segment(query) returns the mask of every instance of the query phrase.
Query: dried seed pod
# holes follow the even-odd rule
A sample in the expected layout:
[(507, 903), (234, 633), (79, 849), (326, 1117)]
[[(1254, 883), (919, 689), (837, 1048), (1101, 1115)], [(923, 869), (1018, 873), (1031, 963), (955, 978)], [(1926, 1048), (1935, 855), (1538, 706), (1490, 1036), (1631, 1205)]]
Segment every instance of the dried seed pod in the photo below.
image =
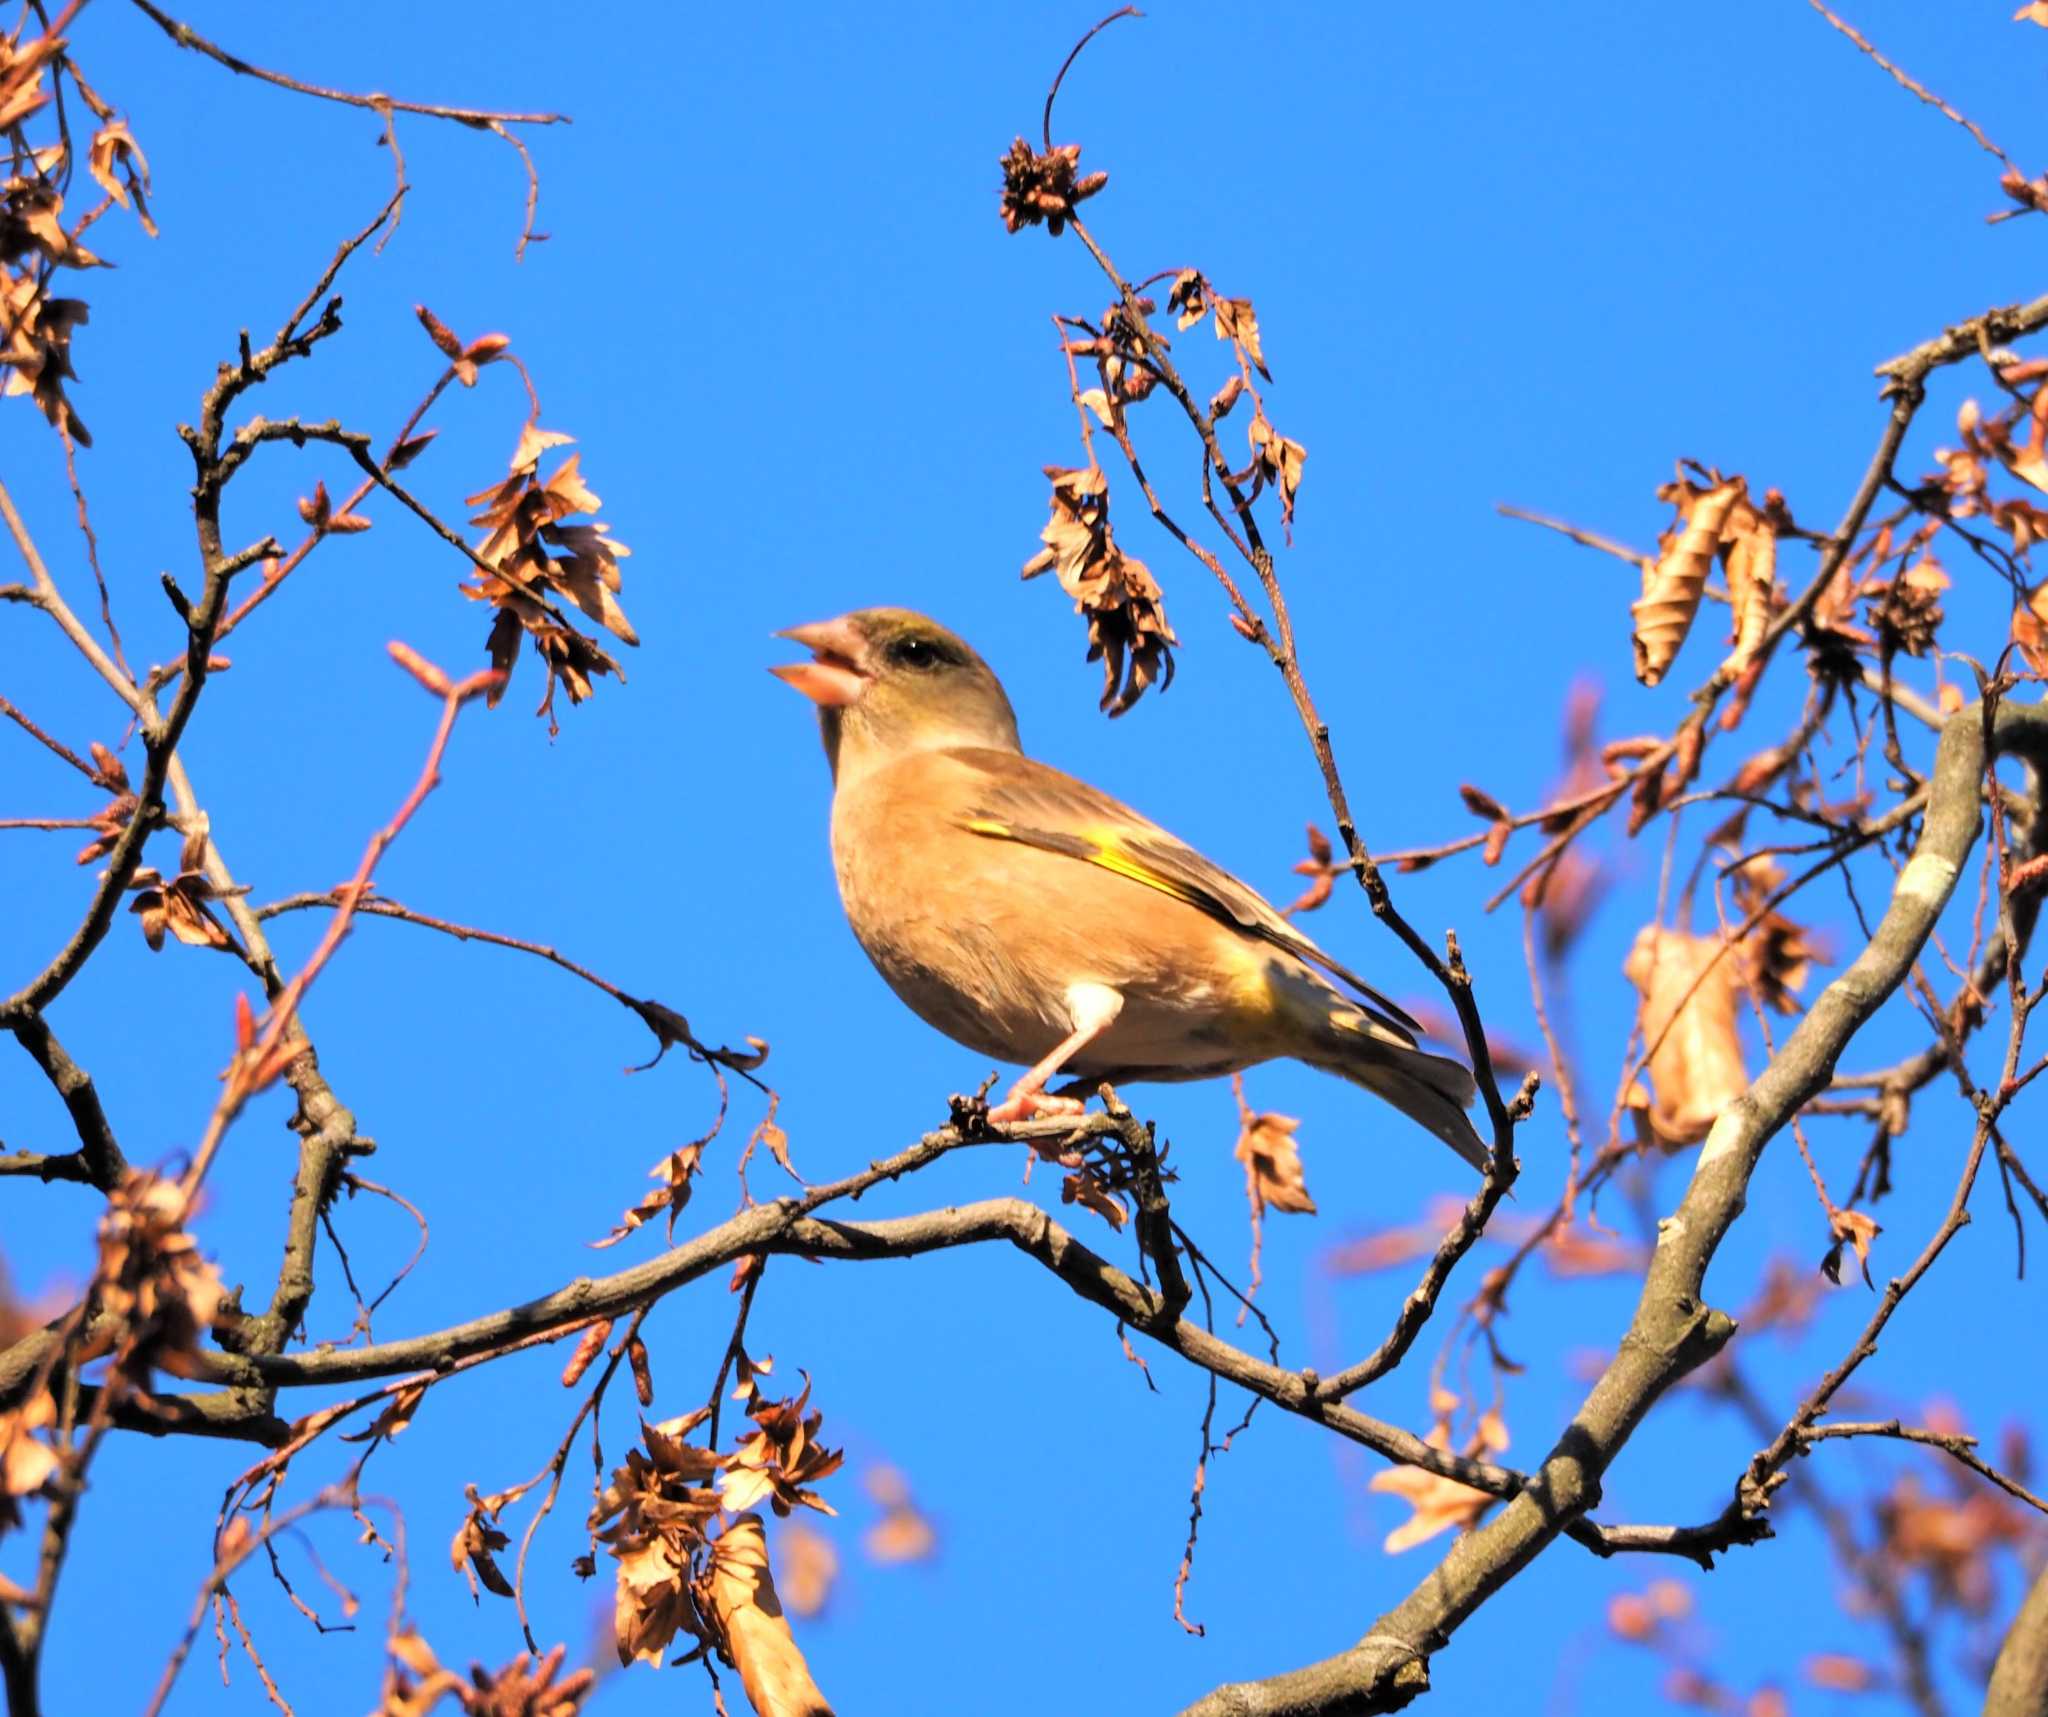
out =
[(584, 1332), (563, 1371), (560, 1382), (564, 1388), (574, 1387), (586, 1373), (603, 1346), (612, 1326), (610, 1320), (606, 1319), (592, 1325)]

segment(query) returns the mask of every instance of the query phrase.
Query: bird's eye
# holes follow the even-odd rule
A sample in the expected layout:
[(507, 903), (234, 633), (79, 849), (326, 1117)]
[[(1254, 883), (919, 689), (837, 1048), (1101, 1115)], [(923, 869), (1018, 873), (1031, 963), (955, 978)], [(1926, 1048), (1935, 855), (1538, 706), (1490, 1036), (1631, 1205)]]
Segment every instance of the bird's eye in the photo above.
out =
[(919, 669), (929, 669), (936, 666), (940, 659), (937, 649), (925, 639), (912, 637), (899, 640), (892, 645), (889, 654), (893, 660), (903, 665)]

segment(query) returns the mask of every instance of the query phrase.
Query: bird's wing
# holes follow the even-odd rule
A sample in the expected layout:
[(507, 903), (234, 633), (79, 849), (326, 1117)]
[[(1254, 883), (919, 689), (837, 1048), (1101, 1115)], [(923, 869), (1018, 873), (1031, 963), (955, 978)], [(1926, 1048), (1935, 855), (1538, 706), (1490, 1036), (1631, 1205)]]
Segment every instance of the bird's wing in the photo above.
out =
[(1379, 1024), (1412, 1044), (1418, 1022), (1291, 926), (1261, 896), (1182, 841), (1112, 797), (1056, 769), (1014, 752), (964, 747), (950, 754), (980, 776), (981, 785), (960, 825), (975, 835), (1013, 841), (1087, 862), (1192, 905), (1243, 934), (1283, 950), (1335, 977), (1369, 1004)]

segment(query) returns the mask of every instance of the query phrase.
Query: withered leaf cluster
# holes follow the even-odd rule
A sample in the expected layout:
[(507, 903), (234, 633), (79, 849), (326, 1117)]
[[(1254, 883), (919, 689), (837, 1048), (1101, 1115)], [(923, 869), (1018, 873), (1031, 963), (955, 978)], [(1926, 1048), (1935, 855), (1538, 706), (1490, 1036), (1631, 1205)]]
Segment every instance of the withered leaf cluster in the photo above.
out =
[[(1232, 342), (1240, 357), (1268, 381), (1272, 380), (1264, 359), (1257, 315), (1250, 299), (1223, 297), (1199, 270), (1190, 269), (1179, 271), (1169, 291), (1168, 306), (1177, 313), (1177, 327), (1183, 331), (1212, 316), (1215, 338)], [(1219, 417), (1229, 411), (1242, 387), (1242, 378), (1227, 388), (1228, 397), (1219, 396), (1211, 405)]]
[[(2014, 562), (2029, 566), (2034, 546), (2048, 536), (2048, 509), (2023, 494), (1994, 495), (1987, 484), (1992, 467), (1999, 467), (2037, 492), (2048, 493), (2048, 379), (2048, 358), (2009, 359), (1993, 365), (1998, 382), (2016, 397), (2001, 413), (1986, 417), (1974, 399), (1964, 401), (1956, 419), (1962, 446), (1935, 450), (1939, 469), (1927, 485), (1940, 491), (1948, 518), (1981, 516), (2006, 534)], [(2036, 674), (2048, 672), (2048, 638), (2044, 636), (2044, 615), (2048, 615), (2048, 585), (2034, 584), (2016, 600), (2010, 634), (2028, 667)]]
[(217, 1268), (202, 1256), (187, 1226), (187, 1201), (177, 1182), (132, 1168), (111, 1191), (98, 1230), (98, 1259), (93, 1288), (99, 1312), (97, 1335), (83, 1345), (80, 1361), (111, 1353), (115, 1358), (109, 1377), (142, 1388), (152, 1365), (178, 1376), (191, 1376), (202, 1336), (212, 1327), (226, 1290)]
[[(231, 935), (210, 908), (210, 901), (248, 893), (246, 885), (222, 890), (204, 872), (207, 835), (202, 827), (189, 833), (182, 844), (179, 874), (167, 881), (155, 869), (146, 867), (136, 870), (128, 886), (135, 892), (129, 910), (139, 917), (144, 936), (152, 951), (161, 950), (166, 932), (187, 945), (229, 951), (234, 945)], [(85, 850), (90, 855), (99, 844), (98, 840)]]
[(1098, 327), (1080, 319), (1061, 319), (1063, 353), (1072, 358), (1089, 358), (1095, 363), (1100, 385), (1080, 391), (1075, 397), (1105, 428), (1122, 435), (1125, 407), (1149, 397), (1158, 384), (1160, 373), (1154, 358), (1170, 349), (1171, 341), (1150, 327), (1146, 319), (1157, 309), (1153, 299), (1134, 293), (1128, 302), (1120, 299), (1104, 309)]
[[(12, 1408), (0, 1409), (0, 1535), (21, 1525), (19, 1501), (39, 1494), (59, 1465), (60, 1457), (50, 1435), (57, 1423), (57, 1406), (47, 1387), (32, 1391)], [(4, 1270), (0, 1270), (0, 1349), (9, 1346), (52, 1322), (61, 1312), (56, 1304), (26, 1304), (16, 1301), (10, 1293)], [(24, 1602), (29, 1596), (0, 1576), (0, 1602)]]
[(473, 1484), (464, 1488), (470, 1507), (453, 1538), (450, 1549), (451, 1566), (466, 1578), (473, 1600), (477, 1600), (479, 1583), (495, 1595), (511, 1599), (516, 1591), (495, 1560), (496, 1553), (508, 1547), (509, 1537), (495, 1524), (500, 1511), (512, 1498), (508, 1493), (482, 1497)]
[[(1588, 854), (1583, 843), (1575, 841), (1563, 849), (1552, 864), (1536, 871), (1522, 889), (1521, 902), (1536, 914), (1542, 951), (1551, 962), (1562, 960), (1575, 945), (1604, 900), (1612, 879), (1609, 864)], [(1601, 760), (1597, 737), (1602, 692), (1595, 681), (1579, 680), (1568, 693), (1564, 715), (1564, 772), (1552, 792), (1553, 805), (1577, 799), (1610, 777)], [(1561, 809), (1539, 825), (1545, 835), (1557, 835), (1573, 825), (1578, 813)]]
[(674, 1224), (690, 1199), (692, 1179), (701, 1172), (701, 1159), (706, 1140), (698, 1139), (676, 1151), (667, 1154), (648, 1173), (661, 1184), (622, 1214), (619, 1224), (594, 1246), (601, 1248), (613, 1245), (661, 1212), (667, 1211), (667, 1234), (672, 1240)]
[(881, 1512), (880, 1517), (864, 1536), (863, 1543), (868, 1555), (879, 1563), (892, 1564), (924, 1560), (933, 1554), (937, 1545), (937, 1533), (930, 1519), (914, 1504), (905, 1476), (893, 1466), (877, 1465), (868, 1469), (862, 1482)]
[(1931, 650), (1944, 614), (1940, 598), (1952, 581), (1932, 553), (1925, 551), (1889, 579), (1875, 582), (1864, 591), (1871, 599), (1870, 615), (1887, 650), (1903, 652), (1914, 657), (1925, 656)]
[(1631, 607), (1636, 677), (1646, 686), (1656, 686), (1670, 667), (1692, 624), (1717, 557), (1724, 568), (1733, 621), (1730, 671), (1739, 672), (1753, 657), (1777, 604), (1776, 557), (1778, 538), (1794, 524), (1780, 494), (1771, 489), (1760, 506), (1750, 500), (1746, 479), (1706, 469), (1681, 465), (1675, 479), (1659, 488), (1657, 497), (1676, 508), (1675, 523), (1660, 537), (1657, 558), (1642, 565), (1642, 594)]
[[(157, 232), (147, 208), (148, 162), (128, 127), (83, 79), (68, 52), (68, 42), (46, 27), (43, 35), (24, 40), (24, 29), (0, 39), (0, 135), (7, 139), (5, 174), (0, 193), (0, 396), (30, 396), (49, 422), (83, 446), (91, 439), (65, 392), (65, 382), (76, 379), (71, 360), (71, 333), (88, 319), (88, 307), (81, 299), (52, 295), (51, 283), (57, 269), (85, 270), (102, 262), (80, 239), (85, 230), (116, 204), (131, 211), (148, 234)], [(58, 87), (66, 78), (98, 125), (82, 156), (88, 173), (103, 194), (99, 204), (67, 224), (63, 208), (78, 154), (63, 127)], [(56, 135), (40, 144), (30, 139), (28, 126), (56, 119)]]
[(748, 1411), (756, 1428), (740, 1441), (728, 1458), (717, 1482), (721, 1504), (729, 1514), (738, 1514), (766, 1501), (779, 1516), (787, 1516), (795, 1506), (806, 1506), (830, 1515), (836, 1511), (809, 1487), (838, 1470), (843, 1463), (842, 1451), (826, 1448), (817, 1440), (823, 1413), (807, 1411), (811, 1388), (808, 1378), (798, 1396), (778, 1401), (756, 1401)]
[(466, 1717), (576, 1717), (596, 1685), (596, 1672), (587, 1666), (562, 1674), (567, 1647), (559, 1645), (538, 1658), (523, 1652), (501, 1669), (492, 1671), (473, 1663), (466, 1678), (442, 1665), (426, 1640), (409, 1625), (387, 1639), (388, 1663), (380, 1702), (371, 1717), (425, 1717), (450, 1697)]
[[(1932, 1493), (1914, 1472), (1904, 1472), (1877, 1510), (1883, 1539), (1882, 1552), (1899, 1568), (1923, 1575), (1937, 1604), (1978, 1617), (1991, 1610), (1998, 1589), (1993, 1552), (2026, 1544), (2032, 1536), (2030, 1517), (2002, 1496), (1981, 1485), (1943, 1495)], [(2025, 1481), (2025, 1460), (2013, 1461), (2009, 1450), (2000, 1463)]]
[(493, 666), (509, 675), (523, 637), (530, 640), (549, 677), (538, 711), (553, 717), (553, 698), (558, 684), (574, 704), (590, 696), (593, 675), (622, 675), (617, 662), (596, 639), (576, 626), (550, 598), (564, 599), (619, 640), (631, 646), (639, 642), (618, 601), (621, 579), (618, 562), (630, 553), (594, 515), (601, 502), (582, 480), (579, 455), (569, 455), (543, 480), (538, 471), (543, 454), (574, 439), (529, 421), (523, 428), (504, 480), (467, 498), (476, 511), (470, 521), (487, 533), (475, 552), (491, 570), (478, 569), (462, 593), (497, 610), (486, 644)]
[(1101, 171), (1077, 178), (1080, 145), (1063, 145), (1041, 153), (1033, 150), (1021, 136), (1000, 159), (1003, 177), (1000, 209), (1005, 228), (1012, 233), (1044, 223), (1052, 237), (1061, 236), (1076, 204), (1096, 194), (1106, 186), (1108, 175)]
[(2027, 667), (2036, 674), (2048, 674), (2048, 582), (2033, 588), (2015, 606), (2011, 624), (2011, 635)]
[(77, 864), (88, 863), (106, 855), (117, 842), (137, 809), (138, 800), (133, 791), (124, 765), (116, 755), (95, 740), (91, 745), (94, 781), (114, 796), (93, 816), (94, 838), (75, 855)]
[(710, 1527), (721, 1511), (714, 1482), (722, 1461), (717, 1452), (685, 1440), (710, 1412), (704, 1407), (684, 1417), (642, 1427), (642, 1447), (629, 1450), (592, 1509), (591, 1525), (616, 1562), (615, 1642), (621, 1664), (639, 1658), (657, 1664), (678, 1632), (707, 1638), (701, 1591)]
[(1806, 929), (1767, 904), (1785, 882), (1786, 872), (1774, 859), (1752, 859), (1735, 870), (1733, 892), (1744, 923), (1756, 920), (1744, 937), (1740, 951), (1740, 974), (1762, 1004), (1785, 1016), (1799, 1012), (1801, 1005), (1795, 993), (1803, 988), (1814, 962), (1825, 962), (1827, 955)]
[[(1241, 369), (1209, 401), (1211, 422), (1221, 422), (1246, 391), (1251, 369), (1270, 382), (1256, 312), (1250, 299), (1223, 297), (1198, 270), (1183, 270), (1176, 278), (1167, 299), (1183, 331), (1208, 316), (1218, 339), (1231, 342)], [(1307, 450), (1301, 443), (1279, 433), (1266, 416), (1263, 401), (1253, 392), (1253, 415), (1246, 427), (1251, 461), (1242, 471), (1224, 473), (1235, 486), (1251, 486), (1253, 498), (1268, 485), (1280, 494), (1283, 530), (1290, 533)]]
[[(2037, 359), (2002, 365), (1997, 372), (2001, 384), (2014, 390), (2031, 381), (2035, 388), (1996, 415), (1985, 417), (1974, 399), (1965, 401), (1958, 413), (1958, 431), (1963, 439), (1965, 452), (1980, 461), (1989, 457), (2039, 492), (2048, 493), (2048, 388), (2039, 384), (2048, 371), (2048, 360)], [(1958, 491), (1976, 501), (1977, 510), (1991, 511), (1981, 480), (1973, 486)]]
[(1143, 562), (1125, 554), (1113, 539), (1109, 518), (1108, 480), (1099, 467), (1044, 468), (1052, 484), (1050, 519), (1039, 535), (1046, 546), (1022, 567), (1027, 580), (1051, 569), (1088, 623), (1088, 660), (1104, 662), (1105, 680), (1099, 706), (1113, 716), (1127, 712), (1156, 680), (1163, 691), (1172, 681), (1175, 638), (1164, 613), (1162, 592)]
[[(1951, 582), (1930, 547), (1944, 520), (1935, 515), (1904, 536), (1897, 535), (1894, 521), (1882, 521), (1857, 547), (1818, 596), (1804, 629), (1813, 672), (1819, 678), (1853, 682), (1860, 674), (1858, 655), (1876, 652), (1922, 656), (1932, 649), (1943, 614), (1941, 599)], [(1937, 450), (1949, 483), (1982, 485), (1982, 464), (1974, 455)], [(1958, 517), (1978, 506), (1960, 486), (1947, 503)], [(1867, 605), (1860, 624), (1855, 605), (1860, 599)]]
[[(60, 1464), (60, 1455), (47, 1437), (57, 1421), (56, 1405), (47, 1388), (32, 1392), (18, 1407), (0, 1412), (0, 1534), (20, 1526), (19, 1500), (38, 1495)], [(4, 1580), (0, 1580), (0, 1602), (7, 1599)]]
[[(808, 1409), (809, 1380), (797, 1397), (776, 1401), (753, 1400), (748, 1413), (754, 1427), (728, 1455), (687, 1441), (709, 1415), (708, 1407), (658, 1425), (643, 1425), (642, 1447), (630, 1450), (592, 1509), (591, 1527), (616, 1562), (615, 1641), (621, 1664), (638, 1658), (657, 1664), (679, 1632), (732, 1654), (730, 1605), (722, 1612), (718, 1600), (720, 1548), (752, 1519), (758, 1540), (759, 1517), (744, 1512), (765, 1501), (780, 1516), (801, 1505), (832, 1514), (832, 1508), (809, 1487), (838, 1469), (844, 1457), (817, 1442), (823, 1414)], [(722, 1519), (725, 1533), (713, 1536)]]
[(1281, 496), (1283, 528), (1290, 530), (1306, 451), (1302, 444), (1278, 434), (1259, 407), (1248, 425), (1248, 437), (1254, 456), (1258, 481), (1275, 487)]

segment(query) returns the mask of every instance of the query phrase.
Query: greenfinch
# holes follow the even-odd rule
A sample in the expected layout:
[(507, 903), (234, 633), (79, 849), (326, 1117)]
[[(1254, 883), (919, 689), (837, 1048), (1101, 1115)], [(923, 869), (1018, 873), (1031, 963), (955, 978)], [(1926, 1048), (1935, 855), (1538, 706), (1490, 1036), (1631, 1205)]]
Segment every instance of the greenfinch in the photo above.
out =
[(1077, 1111), (1081, 1103), (1046, 1087), (1062, 1071), (1083, 1091), (1102, 1081), (1192, 1080), (1235, 1072), (1269, 1059), (1292, 1058), (1340, 1076), (1386, 1100), (1483, 1170), (1488, 1154), (1464, 1113), (1475, 1097), (1472, 1075), (1459, 1063), (1417, 1048), (1414, 1021), (1293, 927), (1254, 891), (1119, 801), (1023, 753), (1011, 704), (994, 673), (966, 643), (928, 618), (902, 609), (873, 608), (782, 632), (813, 658), (770, 670), (816, 703), (834, 782), (830, 839), (843, 907), (857, 940), (894, 992), (925, 1021), (977, 1053), (1030, 1068), (989, 1113), (995, 1123)]

